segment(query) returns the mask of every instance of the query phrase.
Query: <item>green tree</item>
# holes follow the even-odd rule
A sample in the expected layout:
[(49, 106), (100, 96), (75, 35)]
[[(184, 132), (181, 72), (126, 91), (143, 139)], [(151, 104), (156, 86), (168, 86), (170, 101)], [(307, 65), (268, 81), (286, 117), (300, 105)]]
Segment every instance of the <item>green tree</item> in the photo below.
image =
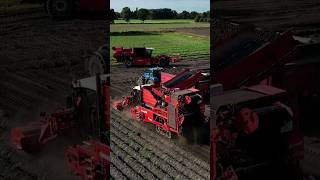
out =
[(123, 19), (127, 22), (129, 22), (131, 18), (132, 13), (129, 7), (124, 7), (121, 12), (121, 15)]
[(180, 15), (182, 19), (189, 19), (190, 17), (190, 13), (188, 11), (184, 11), (180, 13), (182, 14)]
[(114, 19), (115, 21), (117, 18), (117, 16), (114, 10), (115, 9), (110, 9), (110, 17), (109, 15), (111, 23), (114, 23)]
[(194, 21), (196, 22), (200, 22), (201, 17), (202, 16), (198, 14), (195, 18)]
[(134, 19), (138, 19), (138, 8), (136, 8), (134, 12), (133, 10), (132, 13), (131, 18)]
[(146, 9), (141, 8), (141, 9), (138, 10), (138, 19), (142, 20), (143, 22), (144, 24), (144, 22), (148, 17), (150, 15), (150, 11)]
[(194, 11), (193, 10), (190, 14), (190, 19), (195, 19), (196, 17), (199, 13)]
[(117, 19), (120, 19), (121, 17), (121, 13), (117, 12), (115, 12)]

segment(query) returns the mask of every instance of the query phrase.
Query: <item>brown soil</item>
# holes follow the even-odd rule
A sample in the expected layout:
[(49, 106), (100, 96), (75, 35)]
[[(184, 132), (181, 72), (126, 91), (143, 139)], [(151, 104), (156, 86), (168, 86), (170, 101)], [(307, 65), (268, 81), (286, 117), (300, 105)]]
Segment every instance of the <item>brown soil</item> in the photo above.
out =
[(214, 1), (212, 5), (214, 9), (214, 15), (235, 22), (243, 24), (245, 23), (254, 24), (259, 27), (262, 27), (278, 31), (292, 30), (296, 34), (300, 35), (309, 36), (318, 40), (319, 40), (320, 26), (319, 27), (320, 17), (320, 5), (319, 1), (309, 0), (302, 1), (298, 0), (288, 0), (284, 1), (270, 0), (263, 0), (258, 2), (249, 0), (240, 1), (238, 0), (229, 0), (225, 1)]
[(19, 126), (31, 121), (37, 120), (41, 111), (53, 112), (56, 107), (65, 106), (65, 98), (71, 91), (70, 84), (73, 79), (87, 76), (84, 71), (83, 64), (85, 57), (94, 51), (105, 42), (106, 22), (102, 20), (77, 18), (63, 21), (51, 21), (41, 9), (15, 14), (1, 14), (0, 19), (0, 42), (0, 108), (1, 112), (0, 123), (1, 142), (7, 142), (7, 143), (1, 143), (0, 152), (0, 179), (76, 179), (65, 166), (63, 154), (65, 149), (69, 146), (79, 142), (79, 138), (75, 136), (70, 136), (58, 138), (45, 146), (39, 154), (32, 155), (21, 152), (15, 151), (8, 143), (8, 132), (12, 127)]
[(171, 30), (175, 31), (180, 32), (188, 34), (193, 34), (197, 35), (210, 37), (210, 28), (200, 27), (198, 28), (176, 28)]

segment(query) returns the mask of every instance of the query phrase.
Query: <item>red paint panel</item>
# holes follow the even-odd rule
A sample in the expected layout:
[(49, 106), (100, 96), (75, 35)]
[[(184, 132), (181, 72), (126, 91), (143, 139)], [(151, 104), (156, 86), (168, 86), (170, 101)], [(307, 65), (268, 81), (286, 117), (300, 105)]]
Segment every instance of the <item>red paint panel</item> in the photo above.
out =
[(145, 89), (143, 89), (143, 99), (144, 103), (145, 103), (150, 106), (155, 107), (155, 106), (157, 102), (157, 101), (149, 90)]

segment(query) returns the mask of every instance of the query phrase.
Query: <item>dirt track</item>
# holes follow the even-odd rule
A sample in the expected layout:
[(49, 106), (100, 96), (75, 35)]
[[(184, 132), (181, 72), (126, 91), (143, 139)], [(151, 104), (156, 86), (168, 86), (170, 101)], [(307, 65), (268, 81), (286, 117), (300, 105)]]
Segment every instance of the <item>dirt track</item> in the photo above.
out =
[(193, 34), (201, 36), (205, 36), (209, 37), (210, 35), (210, 28), (203, 27), (199, 27), (197, 28), (179, 28), (171, 29), (171, 30), (184, 33), (189, 34)]
[[(86, 19), (76, 18), (72, 20), (62, 21), (51, 21), (41, 10), (39, 10), (12, 15), (0, 15), (0, 74), (1, 72), (0, 81), (0, 137), (2, 142), (8, 142), (8, 131), (11, 127), (18, 126), (37, 119), (40, 111), (46, 111), (51, 112), (60, 105), (64, 105), (66, 96), (71, 92), (70, 83), (72, 79), (87, 76), (83, 69), (83, 61), (87, 55), (94, 51), (106, 41), (104, 39), (105, 35), (106, 21), (95, 19)], [(41, 153), (33, 156), (24, 153), (16, 152), (5, 143), (1, 143), (0, 152), (0, 179), (5, 177), (11, 179), (37, 179), (43, 177), (47, 179), (71, 179), (75, 178), (68, 170), (65, 166), (63, 155), (64, 149), (80, 140), (76, 137), (72, 136), (67, 138), (61, 138), (53, 141), (46, 146)]]

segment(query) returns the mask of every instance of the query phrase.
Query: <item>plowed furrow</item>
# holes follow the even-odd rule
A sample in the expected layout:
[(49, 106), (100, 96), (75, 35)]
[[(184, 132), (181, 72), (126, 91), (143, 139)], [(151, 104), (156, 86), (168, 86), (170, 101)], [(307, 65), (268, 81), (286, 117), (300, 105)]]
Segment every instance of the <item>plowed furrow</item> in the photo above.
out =
[(37, 103), (33, 100), (29, 98), (31, 97), (24, 97), (21, 95), (20, 97), (20, 94), (9, 88), (3, 87), (5, 86), (0, 86), (0, 101), (2, 101), (6, 102), (5, 106), (3, 107), (5, 108), (8, 106), (11, 110), (11, 107), (15, 107), (15, 110), (17, 110), (21, 108), (30, 109), (30, 107), (34, 104), (32, 103)]
[[(151, 159), (153, 163), (161, 167), (164, 171), (168, 172), (171, 176), (176, 177), (181, 177), (183, 180), (187, 177), (191, 179), (204, 179), (198, 173), (198, 172), (187, 166), (185, 164), (183, 157), (182, 157), (178, 155), (172, 155), (170, 151), (169, 152), (163, 151), (160, 147), (153, 144), (149, 141), (147, 141), (140, 136), (138, 136), (134, 133), (133, 133), (124, 127), (119, 127), (122, 125), (118, 124), (116, 125), (121, 125), (117, 128), (121, 128), (122, 131), (130, 137), (136, 137), (135, 140), (136, 143), (142, 147), (139, 148), (138, 146), (137, 150), (141, 151), (142, 154), (144, 154)], [(113, 127), (117, 126), (113, 123)], [(168, 149), (170, 148), (164, 147), (164, 149)], [(202, 171), (202, 170), (198, 168), (198, 170)], [(159, 159), (161, 160), (159, 163)], [(185, 170), (188, 169), (187, 171)]]
[[(176, 144), (172, 143), (170, 140), (159, 136), (142, 125), (142, 127), (138, 127), (134, 122), (129, 122), (121, 118), (119, 114), (113, 113), (116, 118), (115, 122), (116, 121), (123, 120), (117, 124), (122, 126), (127, 133), (141, 132), (140, 136), (138, 140), (145, 140), (144, 144), (149, 144), (155, 147), (155, 150), (160, 150), (164, 156), (161, 158), (167, 158), (166, 160), (170, 163), (171, 160), (172, 165), (178, 169), (182, 170), (186, 167), (190, 168), (190, 172), (193, 174), (205, 177), (209, 177), (209, 165), (205, 162), (196, 157), (189, 152), (185, 151)], [(187, 173), (189, 172), (184, 172)]]
[(25, 73), (29, 76), (29, 78), (36, 80), (37, 82), (46, 83), (46, 84), (49, 83), (53, 85), (56, 87), (62, 88), (71, 84), (71, 82), (66, 77), (68, 76), (63, 77), (59, 77), (59, 74), (55, 74), (47, 72), (47, 71), (32, 70)]
[(133, 169), (141, 175), (141, 177), (143, 177), (147, 179), (157, 179), (152, 172), (147, 169), (148, 168), (142, 165), (137, 159), (137, 157), (127, 145), (124, 144), (126, 143), (119, 141), (121, 142), (117, 142), (113, 140), (111, 142), (111, 148), (118, 153), (125, 156), (122, 156), (125, 162)]
[(119, 169), (121, 169), (122, 173), (130, 179), (143, 179), (139, 173), (140, 172), (138, 172), (130, 166), (128, 166), (129, 159), (127, 158), (130, 158), (126, 156), (125, 152), (124, 152), (120, 149), (118, 147), (114, 146), (111, 145), (112, 152), (111, 155), (111, 162)]
[[(143, 136), (143, 138), (145, 138), (153, 143), (155, 141), (163, 143), (163, 145), (169, 146), (171, 149), (170, 153), (174, 152), (191, 161), (190, 165), (197, 167), (199, 166), (209, 171), (210, 169), (209, 165), (205, 162), (194, 156), (194, 155), (173, 143), (170, 140), (158, 135), (155, 131), (152, 131), (145, 126), (145, 124), (135, 123), (137, 122), (128, 119), (122, 118), (120, 114), (118, 112), (112, 111), (113, 118), (114, 117), (117, 121), (121, 120), (123, 121), (119, 122), (132, 131), (143, 132), (149, 136)], [(144, 133), (140, 134), (143, 135), (143, 134)], [(196, 165), (193, 164), (196, 163)]]
[(124, 179), (128, 179), (118, 168), (111, 163), (110, 166), (110, 172), (111, 178), (116, 179), (122, 179), (120, 180)]
[(2, 83), (4, 81), (10, 82), (10, 83), (19, 85), (21, 87), (19, 88), (24, 87), (24, 89), (32, 89), (34, 93), (36, 93), (39, 95), (46, 95), (52, 93), (54, 93), (54, 91), (48, 88), (42, 84), (40, 83), (38, 83), (31, 79), (27, 77), (26, 78), (26, 74), (22, 73), (21, 74), (13, 73), (6, 72), (1, 78)]
[(164, 160), (159, 158), (159, 154), (154, 154), (156, 153), (151, 151), (155, 150), (151, 148), (144, 143), (140, 141), (140, 143), (137, 142), (139, 137), (133, 138), (137, 135), (133, 134), (127, 134), (121, 131), (117, 125), (113, 123), (112, 126), (112, 132), (111, 137), (112, 141), (120, 142), (124, 142), (132, 156), (133, 156), (142, 164), (143, 164), (152, 172), (158, 177), (162, 179), (165, 178), (167, 179), (176, 177), (181, 176), (181, 173), (178, 173), (174, 167), (169, 164), (169, 163), (164, 161)]

